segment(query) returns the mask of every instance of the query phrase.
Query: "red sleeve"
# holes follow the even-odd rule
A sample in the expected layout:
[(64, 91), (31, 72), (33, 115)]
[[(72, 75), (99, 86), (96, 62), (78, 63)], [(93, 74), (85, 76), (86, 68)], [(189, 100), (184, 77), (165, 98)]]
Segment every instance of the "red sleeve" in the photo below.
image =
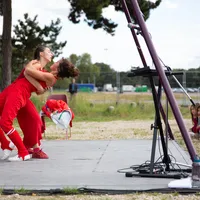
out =
[(46, 103), (50, 110), (53, 112), (58, 110), (58, 105), (57, 100), (55, 100), (51, 99), (46, 102)]
[(72, 127), (72, 122), (75, 116), (73, 111), (70, 109), (72, 116), (71, 120), (69, 124), (70, 124), (70, 127)]
[(45, 114), (46, 115), (49, 117), (51, 116), (49, 115), (55, 111), (60, 112), (61, 112), (65, 110), (69, 110), (69, 108), (67, 104), (67, 103), (62, 100), (58, 100), (51, 99), (47, 100), (46, 104), (42, 107), (42, 110)]
[(68, 105), (66, 104), (67, 103), (62, 100), (59, 100), (57, 101), (58, 105), (57, 104), (58, 108), (57, 106), (59, 112), (63, 112), (61, 111), (66, 110), (68, 109)]
[(50, 116), (51, 112), (46, 104), (42, 107), (43, 114), (44, 113), (47, 117), (52, 118)]

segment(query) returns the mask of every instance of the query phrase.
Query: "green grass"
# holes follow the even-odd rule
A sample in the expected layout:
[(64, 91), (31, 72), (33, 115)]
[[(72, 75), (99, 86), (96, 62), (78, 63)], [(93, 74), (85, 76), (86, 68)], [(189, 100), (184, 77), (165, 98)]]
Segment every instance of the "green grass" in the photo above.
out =
[[(119, 96), (115, 93), (78, 93), (75, 100), (68, 103), (74, 112), (75, 113), (75, 117), (74, 121), (109, 121), (122, 119), (123, 120), (132, 120), (143, 119), (145, 120), (150, 119), (154, 119), (155, 115), (155, 109), (151, 93), (133, 93), (119, 94)], [(48, 95), (48, 94), (43, 96), (39, 96), (33, 95), (31, 99), (39, 111), (44, 104)], [(188, 107), (184, 107), (180, 106), (180, 110), (184, 118), (190, 118), (189, 110)], [(174, 119), (172, 112), (169, 105), (169, 119)], [(177, 100), (181, 101), (182, 97), (180, 95), (176, 96)], [(110, 111), (108, 110), (109, 106), (113, 106), (114, 110)], [(163, 105), (163, 109), (166, 110), (164, 103)], [(165, 104), (165, 97), (163, 97), (163, 101)], [(54, 92), (54, 94), (59, 93), (63, 93), (61, 92)], [(118, 99), (118, 104), (115, 103)]]
[(68, 188), (63, 188), (62, 190), (65, 195), (76, 195), (81, 193), (78, 189), (74, 188), (72, 188), (66, 187)]
[(14, 193), (23, 195), (28, 194), (30, 194), (30, 190), (25, 189), (22, 187), (23, 188), (16, 189), (15, 188)]

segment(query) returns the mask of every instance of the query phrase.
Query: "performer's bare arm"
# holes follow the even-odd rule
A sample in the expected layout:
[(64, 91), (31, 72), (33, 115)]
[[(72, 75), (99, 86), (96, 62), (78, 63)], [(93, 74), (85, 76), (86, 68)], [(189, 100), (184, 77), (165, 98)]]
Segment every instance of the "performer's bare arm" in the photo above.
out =
[[(33, 77), (32, 77), (26, 73), (24, 73), (25, 78), (34, 86), (37, 90), (36, 94), (42, 94), (48, 89), (50, 88), (48, 87), (44, 89), (38, 81)], [(31, 61), (32, 65), (36, 68), (34, 69), (41, 70), (41, 66), (38, 61), (34, 60), (35, 61)]]
[(34, 61), (31, 61), (26, 65), (24, 74), (27, 75), (28, 75), (38, 80), (45, 81), (48, 87), (49, 86), (53, 86), (56, 80), (54, 76), (52, 76), (54, 75), (48, 72), (43, 72), (39, 71), (40, 67), (40, 65), (34, 62), (37, 62), (33, 60)]

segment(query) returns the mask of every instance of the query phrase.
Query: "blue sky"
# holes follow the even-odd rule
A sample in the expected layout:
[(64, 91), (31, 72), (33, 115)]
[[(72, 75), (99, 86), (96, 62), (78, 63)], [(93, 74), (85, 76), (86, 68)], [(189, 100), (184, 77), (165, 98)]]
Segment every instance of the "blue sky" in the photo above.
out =
[[(78, 55), (85, 53), (89, 53), (92, 58), (92, 62), (104, 62), (108, 64), (117, 71), (127, 71), (131, 69), (131, 66), (142, 66), (142, 64), (139, 56), (130, 30), (127, 26), (127, 22), (124, 14), (115, 12), (113, 8), (111, 7), (105, 10), (103, 14), (118, 23), (115, 36), (113, 37), (101, 30), (94, 30), (88, 26), (83, 22), (79, 24), (75, 25), (70, 22), (67, 17), (69, 12), (69, 5), (67, 0), (61, 0), (57, 1), (53, 0), (12, 0), (13, 10), (13, 25), (15, 25), (18, 19), (23, 19), (23, 14), (27, 12), (32, 17), (38, 14), (38, 21), (41, 26), (48, 25), (50, 24), (51, 20), (61, 19), (62, 30), (58, 40), (60, 41), (67, 40), (67, 44), (61, 56), (67, 57), (74, 53)], [(147, 27), (152, 37), (153, 43), (159, 56), (164, 62), (164, 63), (172, 68), (182, 68), (187, 69), (192, 68), (196, 68), (200, 66), (200, 25), (199, 21), (200, 15), (199, 11), (200, 5), (200, 0), (162, 0), (161, 6), (151, 12), (151, 15), (147, 22)], [(139, 40), (140, 42), (149, 66), (152, 66), (152, 62), (146, 47), (146, 45), (142, 37), (140, 35)], [(2, 18), (1, 16), (0, 25), (0, 32), (2, 32)], [(59, 58), (55, 58), (55, 61)]]

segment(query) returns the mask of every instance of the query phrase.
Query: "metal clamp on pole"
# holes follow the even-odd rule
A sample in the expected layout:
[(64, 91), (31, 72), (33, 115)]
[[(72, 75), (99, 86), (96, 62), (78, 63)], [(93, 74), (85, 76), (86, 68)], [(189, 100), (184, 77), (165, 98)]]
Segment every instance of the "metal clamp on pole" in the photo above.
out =
[(132, 29), (141, 30), (139, 29), (141, 28), (136, 25), (132, 23), (128, 23), (128, 27), (131, 29), (134, 28)]

